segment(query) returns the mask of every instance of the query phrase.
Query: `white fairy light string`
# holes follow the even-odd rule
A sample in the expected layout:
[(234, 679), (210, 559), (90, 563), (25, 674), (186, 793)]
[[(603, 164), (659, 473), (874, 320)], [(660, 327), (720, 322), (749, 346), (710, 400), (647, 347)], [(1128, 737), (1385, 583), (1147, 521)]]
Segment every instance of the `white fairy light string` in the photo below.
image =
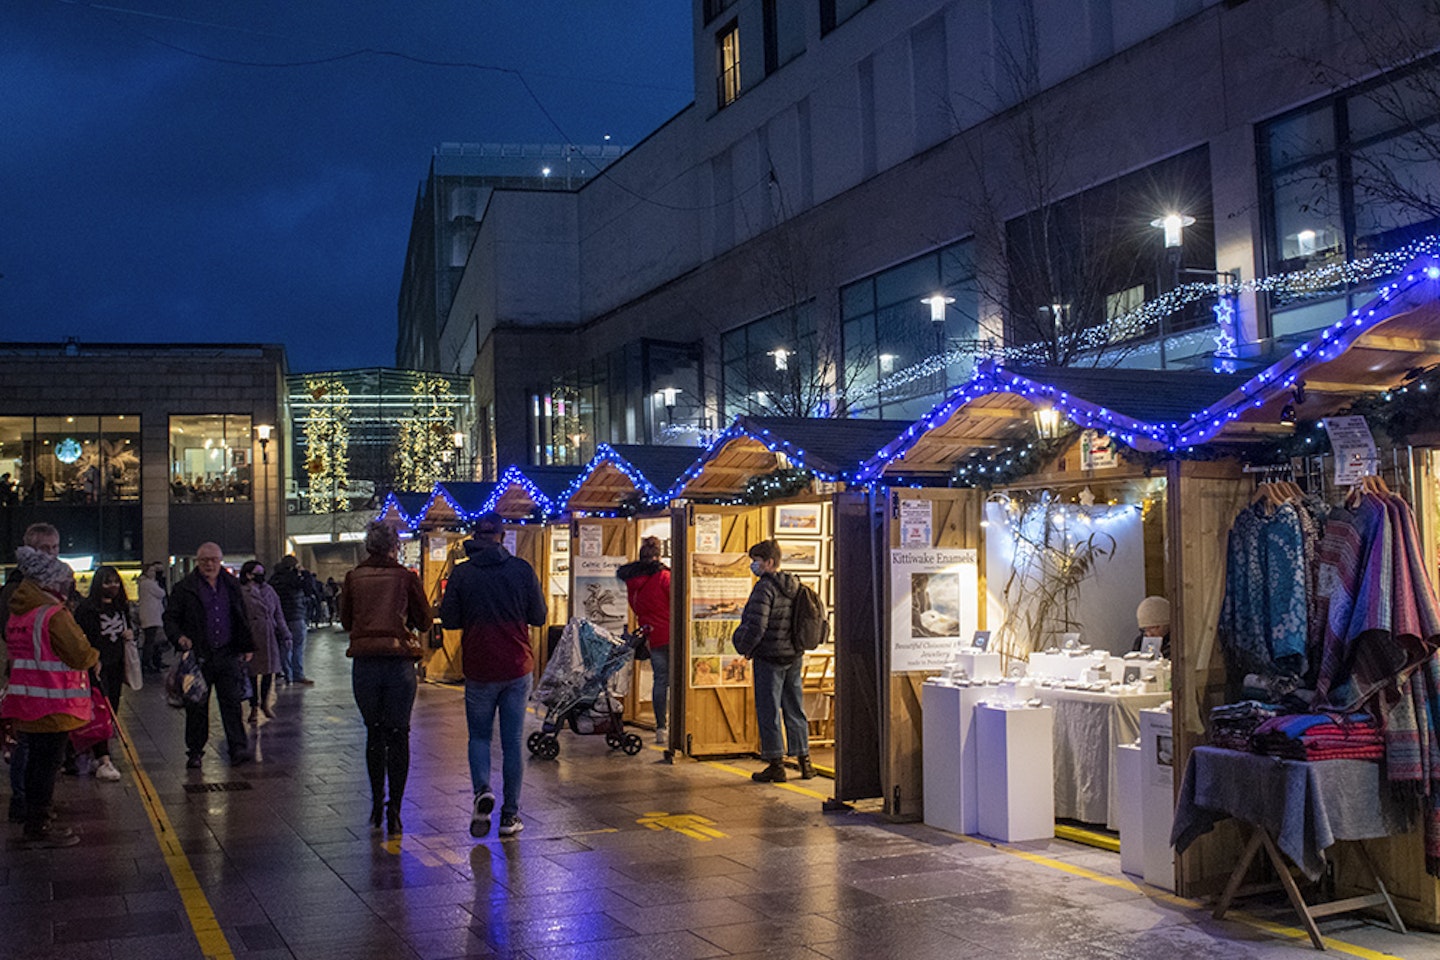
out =
[[(1101, 350), (1116, 343), (1139, 337), (1158, 325), (1161, 320), (1198, 301), (1212, 297), (1233, 298), (1250, 292), (1306, 296), (1397, 275), (1418, 257), (1440, 253), (1440, 236), (1431, 235), (1398, 249), (1351, 262), (1325, 265), (1313, 269), (1280, 274), (1241, 283), (1189, 283), (1178, 287), (1124, 315), (1060, 338), (1057, 345), (1062, 352)], [(858, 391), (848, 399), (852, 408), (865, 398), (896, 390), (973, 358), (971, 350), (951, 349), (926, 358)], [(1035, 343), (1012, 347), (994, 347), (989, 355), (1007, 365), (1043, 364), (1050, 355), (1046, 344)], [(1228, 344), (1219, 344), (1221, 356)]]

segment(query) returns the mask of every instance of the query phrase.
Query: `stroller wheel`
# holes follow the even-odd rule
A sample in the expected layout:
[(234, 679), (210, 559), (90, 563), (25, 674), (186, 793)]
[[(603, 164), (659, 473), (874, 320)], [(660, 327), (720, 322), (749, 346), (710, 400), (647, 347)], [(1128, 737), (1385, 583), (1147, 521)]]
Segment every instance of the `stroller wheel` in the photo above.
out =
[(625, 735), (623, 745), (623, 750), (626, 755), (631, 756), (636, 755), (643, 748), (643, 739), (638, 735), (634, 733)]
[(527, 747), (532, 755), (540, 756), (540, 745), (546, 738), (546, 734), (540, 731), (536, 731), (531, 733), (527, 740)]
[(605, 734), (605, 740), (608, 746), (612, 749), (618, 749), (623, 745), (623, 741), (621, 737), (613, 733)]
[(560, 752), (559, 741), (553, 737), (546, 737), (538, 743), (535, 753), (538, 758), (545, 760), (552, 760), (557, 758)]

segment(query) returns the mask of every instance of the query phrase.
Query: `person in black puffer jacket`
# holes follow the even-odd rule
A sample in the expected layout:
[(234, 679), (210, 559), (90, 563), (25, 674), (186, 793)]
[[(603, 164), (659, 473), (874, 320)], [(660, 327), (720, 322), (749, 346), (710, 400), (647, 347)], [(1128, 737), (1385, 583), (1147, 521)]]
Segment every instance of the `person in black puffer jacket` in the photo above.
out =
[[(731, 639), (736, 651), (754, 661), (754, 692), (762, 755), (768, 766), (751, 775), (756, 782), (785, 782), (784, 758), (787, 753), (797, 759), (802, 779), (815, 777), (808, 746), (808, 721), (804, 709), (802, 686), (803, 649), (792, 639), (791, 611), (800, 580), (780, 571), (781, 549), (775, 540), (764, 540), (749, 547), (752, 573), (758, 578), (743, 611), (740, 625)], [(783, 714), (784, 740), (780, 731)]]
[(288, 555), (280, 560), (269, 583), (280, 599), (282, 613), (291, 635), (291, 641), (282, 652), (281, 663), (281, 673), (287, 683), (297, 682), (308, 683), (304, 671), (304, 652), (306, 647), (308, 614), (306, 603), (306, 584), (296, 556)]

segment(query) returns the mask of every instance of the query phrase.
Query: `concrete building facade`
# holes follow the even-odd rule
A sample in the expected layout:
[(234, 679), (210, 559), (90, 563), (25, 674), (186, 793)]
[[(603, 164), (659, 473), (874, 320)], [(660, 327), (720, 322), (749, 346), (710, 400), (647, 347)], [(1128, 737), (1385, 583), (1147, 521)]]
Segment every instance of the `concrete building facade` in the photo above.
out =
[[(1440, 156), (1423, 152), (1429, 112), (1414, 71), (1434, 70), (1437, 25), (1425, 0), (1332, 3), (1325, 0), (867, 0), (694, 0), (695, 102), (578, 191), (494, 190), (482, 213), (447, 316), (426, 348), (399, 359), (476, 378), (478, 405), (495, 416), (497, 462), (581, 462), (598, 442), (696, 442), (740, 413), (914, 417), (968, 372), (974, 358), (1005, 350), (1021, 360), (1209, 368), (1230, 336), (1238, 364), (1335, 319), (1368, 284), (1345, 268), (1435, 232)], [(1187, 283), (1239, 282), (1325, 266), (1341, 268), (1326, 286), (1234, 290), (1145, 311)], [(1383, 191), (1385, 158), (1403, 155), (1411, 202)], [(1166, 217), (1184, 230), (1167, 246)]]
[(26, 525), (40, 520), (55, 524), (62, 532), (62, 556), (86, 557), (130, 571), (151, 560), (185, 563), (202, 541), (215, 540), (225, 550), (227, 561), (258, 557), (271, 563), (284, 553), (285, 499), (283, 481), (287, 447), (286, 360), (281, 346), (254, 344), (87, 344), (71, 340), (66, 343), (0, 343), (0, 468), (15, 485), (0, 493), (0, 562), (11, 562)]

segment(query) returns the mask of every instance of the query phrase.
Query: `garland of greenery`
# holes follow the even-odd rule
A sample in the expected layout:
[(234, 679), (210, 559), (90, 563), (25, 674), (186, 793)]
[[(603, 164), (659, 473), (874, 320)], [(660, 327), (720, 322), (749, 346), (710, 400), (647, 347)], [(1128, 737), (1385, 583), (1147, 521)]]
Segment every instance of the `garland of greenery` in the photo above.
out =
[(1051, 439), (1042, 439), (1033, 425), (1029, 425), (1024, 436), (1006, 446), (990, 450), (976, 450), (956, 463), (950, 479), (954, 486), (988, 489), (1009, 484), (1032, 474), (1059, 454), (1071, 441), (1076, 431), (1072, 430)]
[(744, 504), (760, 504), (797, 495), (807, 490), (811, 483), (813, 475), (810, 471), (798, 468), (779, 468), (768, 473), (749, 478), (740, 498)]

